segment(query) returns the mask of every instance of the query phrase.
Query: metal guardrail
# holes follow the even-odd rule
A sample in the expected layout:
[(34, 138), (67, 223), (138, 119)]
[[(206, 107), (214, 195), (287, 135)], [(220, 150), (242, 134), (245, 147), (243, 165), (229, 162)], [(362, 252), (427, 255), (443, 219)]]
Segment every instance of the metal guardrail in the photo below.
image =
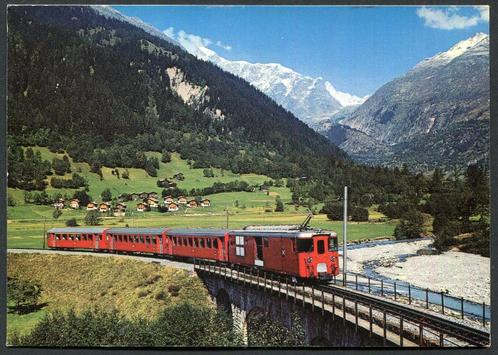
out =
[[(335, 285), (327, 285), (299, 282), (294, 282), (290, 276), (272, 273), (259, 269), (237, 265), (233, 268), (227, 265), (206, 260), (196, 259), (194, 263), (194, 270), (211, 273), (236, 282), (241, 282), (253, 287), (263, 288), (288, 299), (292, 299), (294, 303), (301, 302), (303, 306), (311, 305), (312, 309), (316, 307), (320, 309), (323, 315), (325, 311), (335, 316), (337, 310), (342, 310), (342, 319), (346, 321), (346, 313), (354, 314), (354, 321), (357, 330), (359, 318), (368, 321), (371, 335), (374, 324), (382, 328), (383, 339), (385, 345), (388, 330), (399, 335), (397, 342), (401, 347), (405, 342), (421, 346), (438, 346), (442, 347), (469, 346), (486, 346), (490, 343), (489, 332), (461, 324), (433, 313), (422, 310), (358, 290)], [(362, 312), (357, 309), (359, 305), (365, 308), (369, 312)], [(397, 320), (397, 325), (393, 326), (393, 320)], [(414, 334), (414, 329), (418, 329), (418, 334)]]
[[(392, 281), (365, 276), (361, 274), (349, 272), (347, 275), (347, 280), (346, 287), (376, 295), (393, 298), (402, 301), (439, 311), (443, 314), (447, 314), (451, 311), (462, 319), (467, 319), (481, 322), (483, 326), (490, 327), (491, 311), (490, 306), (484, 303), (480, 304), (460, 297), (455, 297), (445, 293), (431, 290), (427, 288), (421, 288), (406, 282), (396, 281)], [(334, 278), (332, 282), (336, 285), (344, 286), (343, 274)]]

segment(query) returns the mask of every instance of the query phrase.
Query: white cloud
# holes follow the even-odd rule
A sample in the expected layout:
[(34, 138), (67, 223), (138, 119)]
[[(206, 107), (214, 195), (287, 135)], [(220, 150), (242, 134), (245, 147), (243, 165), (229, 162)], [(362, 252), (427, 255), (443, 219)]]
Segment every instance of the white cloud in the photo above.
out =
[(226, 45), (221, 42), (222, 41), (218, 41), (214, 44), (217, 46), (225, 50), (230, 51), (231, 51), (232, 47), (230, 45)]
[(162, 32), (172, 39), (176, 39), (175, 38), (174, 28), (172, 27), (170, 27), (165, 30)]
[(416, 13), (420, 18), (424, 19), (424, 24), (429, 27), (446, 30), (462, 29), (474, 26), (482, 22), (489, 22), (489, 6), (474, 6), (475, 14), (471, 15), (464, 15), (460, 14), (460, 8), (453, 6), (444, 8), (434, 8), (424, 7), (417, 9)]
[(180, 29), (177, 33), (173, 27), (169, 27), (162, 32), (167, 35), (167, 36), (177, 41), (188, 51), (193, 54), (197, 54), (199, 49), (203, 50), (207, 50), (208, 47), (213, 44), (218, 47), (223, 48), (224, 50), (231, 51), (232, 47), (223, 43), (219, 40), (214, 43), (211, 39), (187, 33)]

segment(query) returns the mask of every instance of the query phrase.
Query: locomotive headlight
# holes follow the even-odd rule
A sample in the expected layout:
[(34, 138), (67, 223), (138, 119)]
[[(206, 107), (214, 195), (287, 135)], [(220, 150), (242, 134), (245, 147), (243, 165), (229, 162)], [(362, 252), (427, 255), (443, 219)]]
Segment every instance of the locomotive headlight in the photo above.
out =
[(308, 257), (307, 261), (308, 263), (312, 263), (313, 260), (312, 257)]

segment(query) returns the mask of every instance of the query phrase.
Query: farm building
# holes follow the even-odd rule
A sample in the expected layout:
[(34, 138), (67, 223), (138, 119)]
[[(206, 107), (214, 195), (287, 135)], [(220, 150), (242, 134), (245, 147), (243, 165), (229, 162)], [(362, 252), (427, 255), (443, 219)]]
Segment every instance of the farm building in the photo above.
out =
[(168, 207), (168, 211), (175, 212), (173, 211), (178, 211), (179, 207), (177, 203), (172, 202), (167, 205)]
[(137, 205), (137, 211), (140, 212), (144, 212), (148, 210), (148, 204), (143, 202), (139, 202)]
[(131, 195), (131, 199), (135, 201), (138, 200), (139, 196), (139, 194), (137, 193), (132, 193)]
[(180, 172), (176, 172), (178, 173), (174, 174), (173, 178), (177, 179), (177, 180), (181, 181), (185, 179), (184, 174)]
[(109, 212), (110, 210), (110, 204), (107, 202), (103, 202), (99, 204), (98, 208), (99, 212), (104, 213)]
[(113, 210), (113, 215), (116, 216), (125, 216), (127, 206), (125, 204), (121, 203), (117, 203)]
[(70, 200), (69, 204), (70, 208), (75, 209), (79, 209), (79, 202), (81, 202), (77, 199), (73, 199), (71, 200)]
[(172, 188), (177, 186), (178, 185), (174, 182), (166, 178), (164, 179), (159, 179), (157, 183), (158, 187), (168, 188)]
[(98, 208), (97, 205), (95, 202), (91, 202), (87, 204), (86, 209), (86, 210), (90, 211), (99, 209)]
[(169, 204), (174, 202), (174, 200), (170, 194), (168, 197), (167, 195), (164, 199), (164, 203), (167, 205), (169, 205)]
[(54, 208), (57, 209), (63, 209), (64, 207), (65, 200), (60, 198), (60, 199), (57, 200), (53, 205)]
[(157, 199), (158, 197), (158, 196), (157, 192), (149, 192), (147, 195), (148, 198), (153, 198)]
[(180, 196), (178, 199), (178, 204), (187, 204), (187, 200), (184, 196)]
[(140, 199), (144, 199), (148, 198), (148, 193), (146, 192), (140, 192), (138, 195), (138, 196)]
[(201, 207), (210, 207), (211, 203), (209, 199), (206, 198), (202, 200), (201, 203)]
[(196, 208), (198, 207), (198, 203), (195, 199), (191, 199), (193, 200), (188, 201), (188, 207), (192, 208)]

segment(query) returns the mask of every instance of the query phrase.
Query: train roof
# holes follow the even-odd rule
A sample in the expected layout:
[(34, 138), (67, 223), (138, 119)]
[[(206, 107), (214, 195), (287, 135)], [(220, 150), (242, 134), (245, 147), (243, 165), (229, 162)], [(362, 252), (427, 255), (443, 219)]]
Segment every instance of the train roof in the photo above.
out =
[(285, 238), (292, 238), (307, 239), (311, 238), (316, 235), (331, 235), (336, 233), (313, 230), (306, 231), (292, 230), (231, 230), (230, 235), (244, 236), (259, 237), (270, 238), (274, 237)]
[(163, 232), (167, 230), (167, 228), (161, 227), (156, 228), (142, 227), (137, 228), (121, 227), (117, 227), (115, 228), (109, 228), (107, 231), (108, 234), (117, 234), (138, 235), (142, 235), (140, 234), (149, 235), (159, 235), (163, 233)]
[(73, 233), (92, 234), (100, 234), (107, 230), (109, 228), (105, 227), (65, 227), (61, 228), (53, 228), (48, 230), (47, 233)]
[(212, 236), (216, 237), (219, 236), (223, 236), (230, 231), (226, 229), (204, 228), (175, 228), (167, 230), (167, 235), (170, 236)]

